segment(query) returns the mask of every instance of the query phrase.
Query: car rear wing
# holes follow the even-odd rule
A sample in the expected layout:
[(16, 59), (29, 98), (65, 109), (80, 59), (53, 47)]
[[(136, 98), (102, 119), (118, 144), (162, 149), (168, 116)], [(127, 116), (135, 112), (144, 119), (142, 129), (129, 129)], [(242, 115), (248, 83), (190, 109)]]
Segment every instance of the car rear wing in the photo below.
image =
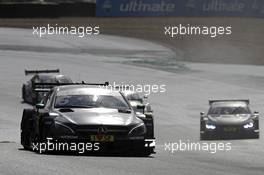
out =
[(59, 69), (55, 69), (51, 70), (48, 69), (44, 70), (25, 70), (25, 75), (35, 74), (44, 73), (58, 73), (61, 71)]
[(245, 102), (248, 106), (250, 102), (248, 99), (236, 99), (234, 100), (209, 100), (209, 105), (211, 105), (216, 102)]

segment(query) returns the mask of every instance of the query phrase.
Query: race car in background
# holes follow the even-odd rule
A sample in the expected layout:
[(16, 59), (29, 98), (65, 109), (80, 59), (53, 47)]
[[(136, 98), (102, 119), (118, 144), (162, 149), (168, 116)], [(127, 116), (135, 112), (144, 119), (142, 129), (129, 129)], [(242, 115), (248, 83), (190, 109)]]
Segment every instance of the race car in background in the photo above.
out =
[(212, 100), (208, 102), (210, 107), (207, 114), (200, 112), (200, 136), (201, 140), (215, 139), (226, 138), (259, 138), (259, 113), (257, 112), (252, 113), (249, 107), (249, 100)]
[(137, 116), (142, 118), (146, 118), (144, 120), (149, 122), (144, 123), (149, 131), (151, 130), (152, 131), (147, 133), (150, 134), (149, 137), (154, 137), (154, 120), (153, 111), (150, 104), (147, 100), (148, 96), (146, 95), (142, 96), (140, 93), (130, 90), (121, 91), (129, 102), (131, 106), (134, 110)]
[(44, 95), (44, 93), (39, 93), (39, 98), (37, 99), (35, 91), (34, 92), (35, 87), (35, 83), (72, 83), (72, 80), (67, 76), (59, 74), (59, 69), (54, 69), (56, 70), (25, 70), (25, 75), (32, 75), (33, 73), (33, 77), (22, 86), (22, 100), (27, 103), (32, 104), (36, 103), (42, 99)]
[[(152, 117), (153, 115), (153, 111), (149, 102), (147, 102), (147, 100), (148, 96), (146, 95), (142, 96), (142, 95), (134, 91), (130, 90), (124, 90), (126, 91), (122, 91), (125, 96), (130, 103), (133, 108), (137, 113), (141, 113), (146, 115), (148, 117)], [(142, 108), (138, 108), (138, 106), (142, 106)]]
[[(100, 151), (121, 152), (147, 156), (154, 153), (155, 143), (155, 139), (153, 136), (152, 129), (148, 130), (147, 126), (150, 121), (143, 117), (137, 116), (134, 110), (128, 101), (120, 91), (114, 91), (91, 86), (95, 85), (99, 86), (100, 84), (91, 84), (84, 83), (63, 83), (59, 84), (47, 83), (35, 83), (36, 93), (46, 91), (48, 92), (41, 103), (37, 104), (33, 109), (24, 109), (21, 124), (21, 143), (25, 149), (32, 149), (32, 142), (39, 142), (43, 143), (48, 137), (61, 143), (78, 142), (86, 143), (84, 142), (93, 143), (95, 142), (100, 144)], [(53, 86), (57, 86), (50, 89), (46, 88), (42, 89), (44, 87)], [(107, 82), (100, 85), (107, 86)]]

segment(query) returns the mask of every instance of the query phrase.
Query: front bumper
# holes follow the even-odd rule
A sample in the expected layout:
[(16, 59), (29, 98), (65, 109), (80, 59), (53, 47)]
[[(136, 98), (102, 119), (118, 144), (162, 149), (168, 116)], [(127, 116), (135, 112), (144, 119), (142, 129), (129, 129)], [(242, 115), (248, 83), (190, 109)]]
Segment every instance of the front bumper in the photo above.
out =
[(46, 138), (52, 138), (53, 142), (60, 143), (99, 143), (100, 147), (100, 151), (121, 152), (147, 152), (151, 154), (155, 152), (155, 138), (147, 137), (147, 135), (136, 137), (129, 137), (129, 131), (125, 127), (107, 126), (108, 131), (107, 134), (101, 134), (107, 136), (112, 136), (115, 138), (112, 140), (106, 140), (100, 141), (96, 140), (92, 140), (93, 136), (98, 135), (97, 133), (98, 129), (97, 126), (84, 126), (82, 127), (78, 126), (77, 128), (71, 127), (62, 124), (56, 125), (47, 125), (45, 131), (49, 131), (44, 134)]
[(155, 152), (155, 139), (151, 139), (133, 140), (118, 140), (111, 142), (94, 142), (87, 139), (72, 137), (67, 137), (69, 138), (63, 137), (59, 137), (57, 138), (48, 138), (50, 143), (51, 142), (58, 145), (60, 144), (64, 144), (73, 145), (73, 143), (77, 145), (80, 144), (84, 144), (91, 143), (91, 145), (93, 145), (97, 144), (99, 148), (100, 149), (94, 150), (89, 151), (91, 152), (98, 152), (117, 153), (143, 153), (154, 154)]
[(252, 128), (248, 128), (246, 129), (242, 127), (244, 126), (216, 126), (216, 129), (205, 129), (205, 131), (200, 131), (200, 134), (210, 139), (232, 139), (249, 138), (258, 138), (259, 136), (259, 129)]

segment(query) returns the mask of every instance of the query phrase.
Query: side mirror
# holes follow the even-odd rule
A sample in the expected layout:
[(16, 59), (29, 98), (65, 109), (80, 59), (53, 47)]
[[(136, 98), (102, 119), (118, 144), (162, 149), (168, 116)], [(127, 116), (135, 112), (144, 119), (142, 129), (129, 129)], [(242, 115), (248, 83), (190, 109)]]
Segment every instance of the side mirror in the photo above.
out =
[(145, 114), (146, 118), (153, 118), (153, 113), (151, 112), (146, 112)]
[(206, 114), (204, 112), (200, 112), (200, 116), (204, 116)]
[(259, 112), (255, 111), (254, 110), (254, 114), (259, 114)]
[(148, 99), (148, 95), (145, 94), (143, 98), (146, 99)]
[(36, 104), (36, 108), (38, 109), (42, 109), (46, 106), (45, 105), (41, 103), (37, 103), (39, 104)]

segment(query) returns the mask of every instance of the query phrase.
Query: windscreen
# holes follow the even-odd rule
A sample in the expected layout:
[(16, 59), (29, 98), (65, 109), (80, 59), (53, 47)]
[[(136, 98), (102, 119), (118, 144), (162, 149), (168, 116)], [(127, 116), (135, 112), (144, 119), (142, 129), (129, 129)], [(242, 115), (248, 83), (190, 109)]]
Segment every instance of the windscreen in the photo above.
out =
[(55, 104), (55, 108), (98, 108), (102, 107), (104, 108), (123, 109), (129, 109), (129, 107), (125, 101), (122, 96), (99, 95), (64, 95), (62, 96), (57, 96)]
[(250, 111), (248, 107), (213, 107), (209, 110), (208, 114), (211, 115), (227, 115), (242, 114), (250, 114)]

